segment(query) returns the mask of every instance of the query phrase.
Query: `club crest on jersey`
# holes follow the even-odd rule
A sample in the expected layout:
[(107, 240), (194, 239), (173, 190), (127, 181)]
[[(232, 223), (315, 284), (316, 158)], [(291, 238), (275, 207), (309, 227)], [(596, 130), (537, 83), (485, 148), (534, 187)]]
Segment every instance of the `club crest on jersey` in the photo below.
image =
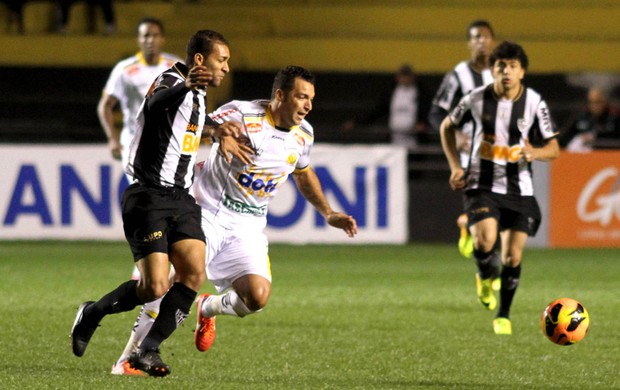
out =
[(287, 158), (287, 163), (290, 165), (294, 165), (297, 161), (297, 155), (295, 153), (291, 153)]
[(517, 126), (519, 130), (523, 133), (524, 131), (525, 133), (529, 126), (529, 120), (528, 122), (527, 118), (521, 118), (517, 120)]

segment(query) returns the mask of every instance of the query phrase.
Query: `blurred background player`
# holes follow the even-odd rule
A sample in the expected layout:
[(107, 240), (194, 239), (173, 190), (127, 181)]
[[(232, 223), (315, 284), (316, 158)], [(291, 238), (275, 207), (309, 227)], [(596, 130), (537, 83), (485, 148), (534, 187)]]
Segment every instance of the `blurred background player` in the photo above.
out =
[[(494, 45), (494, 31), (491, 25), (487, 20), (479, 19), (471, 22), (467, 28), (467, 46), (470, 52), (470, 58), (460, 62), (449, 72), (445, 75), (439, 88), (434, 96), (429, 114), (429, 123), (438, 133), (442, 121), (458, 103), (462, 97), (469, 93), (472, 89), (493, 83), (493, 76), (490, 69), (489, 58)], [(462, 124), (460, 128), (456, 129), (457, 144), (462, 168), (467, 169), (471, 144), (471, 138), (473, 125), (470, 121)], [(467, 258), (471, 258), (473, 252), (472, 227), (468, 227), (467, 213), (462, 213), (457, 220), (457, 225), (461, 231), (458, 246), (460, 253)], [(499, 257), (493, 261), (496, 265), (494, 289), (499, 290), (499, 273), (500, 261)]]
[[(163, 22), (153, 18), (143, 18), (136, 26), (137, 41), (140, 51), (136, 54), (117, 63), (113, 69), (106, 83), (97, 107), (99, 121), (107, 137), (110, 150), (114, 159), (120, 159), (124, 170), (128, 161), (129, 147), (135, 132), (136, 120), (139, 109), (147, 93), (155, 78), (178, 62), (182, 62), (181, 58), (171, 54), (162, 52), (165, 42), (165, 34)], [(119, 129), (115, 122), (115, 112), (120, 109), (122, 116), (122, 129)], [(135, 266), (131, 278), (139, 280), (139, 273)], [(134, 180), (126, 174), (128, 184)]]
[[(476, 275), (477, 294), (480, 301), (487, 309), (492, 310), (498, 305), (492, 289), (493, 253), (500, 230), (507, 230), (506, 256), (502, 259), (500, 303), (493, 327), (495, 334), (512, 335), (512, 325), (509, 317), (511, 304), (520, 280), (522, 256), (528, 236), (536, 235), (542, 217), (539, 206), (534, 196), (531, 162), (535, 160), (547, 161), (557, 158), (559, 154), (559, 145), (547, 105), (538, 93), (522, 84), (522, 80), (528, 67), (528, 58), (522, 47), (515, 43), (505, 41), (495, 48), (490, 57), (494, 79), (493, 84), (475, 89), (461, 100), (455, 109), (445, 118), (440, 127), (442, 146), (450, 166), (450, 185), (452, 190), (465, 190), (465, 207), (470, 223), (475, 226), (474, 255), (478, 268)], [(470, 158), (467, 171), (463, 169), (457, 148), (456, 131), (464, 122), (475, 121)]]
[[(208, 277), (221, 295), (202, 294), (197, 301), (197, 326), (195, 332), (195, 345), (201, 351), (207, 351), (214, 341), (216, 315), (223, 314), (242, 317), (258, 312), (267, 304), (271, 291), (271, 270), (268, 252), (268, 241), (264, 231), (269, 203), (291, 174), (302, 195), (315, 207), (331, 226), (342, 229), (351, 238), (357, 233), (357, 224), (353, 217), (332, 210), (324, 195), (318, 178), (310, 165), (310, 152), (314, 141), (313, 128), (304, 118), (312, 109), (315, 76), (305, 69), (297, 66), (289, 66), (278, 72), (274, 80), (271, 100), (233, 101), (224, 105), (210, 115), (219, 123), (242, 122), (246, 130), (245, 144), (238, 145), (247, 157), (230, 160), (222, 149), (230, 150), (231, 137), (225, 137), (220, 144), (215, 145), (207, 161), (197, 166), (197, 178), (192, 188), (197, 201), (202, 208), (202, 226), (207, 239), (206, 268)], [(139, 344), (144, 333), (151, 326), (153, 316), (158, 310), (157, 301), (144, 305), (126, 349), (116, 365), (120, 365)]]

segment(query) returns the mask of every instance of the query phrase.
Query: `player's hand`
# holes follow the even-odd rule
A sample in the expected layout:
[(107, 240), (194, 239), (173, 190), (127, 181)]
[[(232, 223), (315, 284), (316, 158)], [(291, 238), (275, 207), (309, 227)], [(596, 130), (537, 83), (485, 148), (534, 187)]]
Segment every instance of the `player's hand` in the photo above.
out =
[(522, 149), (522, 155), (527, 162), (531, 162), (537, 159), (539, 155), (539, 153), (538, 149), (533, 147), (530, 143), (529, 140), (525, 139), (525, 145)]
[(220, 152), (228, 163), (232, 163), (232, 158), (235, 157), (245, 164), (251, 164), (253, 161), (253, 157), (255, 153), (251, 146), (247, 137), (243, 136), (239, 138), (235, 138), (231, 136), (220, 137)]
[(351, 216), (338, 212), (333, 212), (328, 215), (326, 219), (329, 225), (344, 230), (347, 235), (352, 238), (357, 234), (357, 224), (355, 219)]
[(115, 140), (111, 139), (108, 141), (108, 145), (110, 149), (113, 158), (117, 160), (121, 160), (121, 147), (119, 142)]
[(200, 65), (196, 65), (190, 69), (187, 76), (185, 80), (185, 86), (189, 89), (205, 89), (210, 83), (213, 78), (213, 74), (207, 70), (206, 66)]
[(462, 168), (457, 168), (459, 169), (452, 170), (449, 182), (451, 188), (456, 191), (457, 190), (463, 189), (465, 187), (464, 172)]
[(232, 136), (238, 139), (243, 133), (243, 125), (239, 122), (232, 121), (228, 121), (221, 124), (214, 128), (213, 129), (213, 135), (217, 137), (221, 137)]

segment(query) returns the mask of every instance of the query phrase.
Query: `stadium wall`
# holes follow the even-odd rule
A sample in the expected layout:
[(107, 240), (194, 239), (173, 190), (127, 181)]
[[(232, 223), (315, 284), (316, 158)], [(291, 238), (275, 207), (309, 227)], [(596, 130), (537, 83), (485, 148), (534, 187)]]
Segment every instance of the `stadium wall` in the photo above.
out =
[(466, 26), (473, 19), (486, 18), (494, 24), (498, 40), (511, 39), (523, 44), (531, 59), (531, 71), (536, 73), (571, 72), (616, 72), (620, 67), (620, 59), (611, 53), (620, 53), (620, 30), (616, 27), (620, 16), (620, 2), (612, 0), (527, 0), (465, 1), (453, 0), (329, 1), (325, 0), (285, 1), (212, 0), (208, 1), (135, 1), (115, 3), (118, 17), (118, 31), (112, 36), (85, 35), (85, 5), (79, 1), (73, 6), (68, 35), (49, 34), (53, 28), (54, 6), (51, 1), (27, 1), (24, 12), (26, 34), (22, 36), (6, 34), (0, 36), (3, 53), (0, 64), (28, 66), (111, 66), (122, 56), (135, 52), (134, 30), (136, 22), (144, 16), (160, 17), (167, 25), (168, 50), (183, 54), (188, 35), (197, 29), (210, 28), (224, 33), (232, 42), (233, 67), (242, 70), (275, 70), (293, 61), (317, 71), (350, 71), (389, 72), (405, 62), (412, 63), (419, 72), (444, 72), (469, 55), (464, 43)]

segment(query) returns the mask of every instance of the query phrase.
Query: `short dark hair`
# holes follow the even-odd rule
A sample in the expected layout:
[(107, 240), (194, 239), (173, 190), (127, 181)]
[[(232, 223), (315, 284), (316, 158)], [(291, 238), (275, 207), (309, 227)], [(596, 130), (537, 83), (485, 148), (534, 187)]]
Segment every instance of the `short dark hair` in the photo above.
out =
[(276, 93), (277, 89), (280, 89), (286, 93), (287, 93), (293, 90), (295, 78), (299, 77), (308, 82), (314, 85), (315, 83), (315, 76), (309, 71), (304, 68), (299, 66), (289, 65), (283, 69), (278, 72), (275, 77), (272, 88), (272, 98), (274, 98)]
[(527, 70), (529, 64), (527, 55), (522, 47), (518, 44), (514, 42), (510, 41), (504, 41), (495, 48), (491, 54), (489, 58), (489, 62), (492, 67), (497, 60), (504, 59), (518, 59), (523, 69)]
[(136, 35), (140, 34), (139, 33), (140, 26), (143, 24), (153, 24), (158, 26), (162, 35), (165, 35), (165, 31), (163, 22), (159, 19), (154, 18), (150, 17), (146, 17), (142, 19), (141, 19), (136, 26)]
[(482, 27), (487, 28), (490, 32), (492, 37), (494, 37), (494, 31), (489, 21), (488, 21), (484, 19), (479, 19), (472, 21), (469, 25), (466, 34), (468, 41), (471, 37), (471, 33), (470, 33), (472, 28), (478, 28)]
[(186, 61), (187, 66), (193, 62), (193, 58), (196, 53), (202, 54), (206, 57), (210, 55), (213, 49), (214, 43), (219, 42), (229, 47), (229, 44), (225, 37), (220, 33), (215, 31), (204, 29), (206, 30), (200, 30), (194, 33), (190, 38), (187, 44), (186, 53), (187, 54)]

